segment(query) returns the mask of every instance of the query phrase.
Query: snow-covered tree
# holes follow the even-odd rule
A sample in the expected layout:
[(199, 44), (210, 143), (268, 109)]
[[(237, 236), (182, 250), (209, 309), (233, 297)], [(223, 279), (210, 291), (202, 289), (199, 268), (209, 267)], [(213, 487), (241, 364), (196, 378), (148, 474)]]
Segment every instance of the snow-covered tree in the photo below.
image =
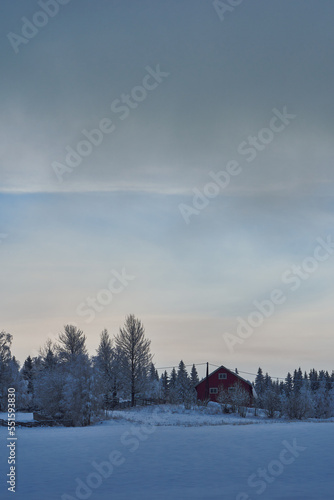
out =
[(288, 398), (291, 394), (293, 390), (293, 382), (292, 377), (290, 372), (288, 372), (286, 379), (285, 377), (285, 381), (284, 390), (286, 395)]
[(163, 374), (161, 375), (160, 380), (160, 392), (162, 399), (166, 401), (169, 400), (169, 379), (167, 371), (165, 370)]
[(97, 354), (94, 358), (93, 362), (95, 375), (99, 381), (99, 393), (103, 395), (103, 405), (105, 410), (114, 405), (117, 393), (115, 381), (116, 375), (114, 372), (114, 350), (112, 345), (112, 341), (106, 329), (101, 332), (100, 341), (97, 351)]
[(92, 368), (92, 363), (88, 356), (85, 344), (85, 337), (82, 331), (67, 324), (63, 334), (59, 334), (59, 342), (55, 347), (49, 339), (45, 346), (40, 351), (40, 355), (36, 364), (35, 386), (35, 400), (36, 404), (43, 414), (47, 417), (62, 421), (67, 421), (76, 426), (89, 425), (94, 416), (98, 415), (102, 404), (103, 397), (99, 378)]
[(224, 413), (229, 413), (230, 410), (232, 410), (230, 393), (225, 389), (223, 385), (220, 385), (218, 392), (217, 400), (221, 405), (222, 409)]
[(231, 393), (231, 399), (232, 405), (236, 407), (237, 411), (241, 417), (246, 417), (247, 411), (247, 409), (250, 405), (250, 396), (249, 394), (243, 386), (238, 382), (234, 385), (235, 389), (236, 390)]
[(48, 338), (43, 346), (39, 350), (39, 356), (34, 358), (33, 359), (33, 368), (34, 376), (36, 377), (40, 370), (44, 369), (49, 369), (51, 370), (55, 368), (59, 362), (59, 358), (57, 353), (58, 349), (57, 344)]
[(3, 366), (12, 359), (11, 351), (12, 339), (12, 335), (4, 331), (0, 331), (0, 366)]
[(274, 418), (276, 415), (276, 411), (277, 413), (280, 409), (280, 401), (279, 392), (275, 386), (270, 386), (272, 387), (267, 388), (263, 394), (262, 395), (262, 406), (268, 418)]
[(197, 371), (195, 364), (193, 364), (192, 367), (190, 376), (192, 387), (195, 388), (195, 386), (199, 383), (199, 379)]
[(28, 385), (28, 393), (33, 393), (33, 364), (32, 359), (29, 355), (26, 359), (23, 365), (21, 372), (23, 379), (27, 381)]
[(103, 403), (103, 397), (101, 393), (99, 382), (100, 380), (93, 372), (90, 361), (87, 355), (82, 354), (76, 356), (69, 364), (66, 368), (65, 382), (63, 389), (63, 395), (61, 403), (64, 414), (64, 419), (72, 422), (76, 426), (81, 426), (90, 425), (93, 417), (98, 415)]
[(183, 404), (186, 398), (186, 395), (189, 390), (190, 386), (189, 376), (188, 375), (184, 362), (181, 360), (178, 367), (176, 385), (178, 397), (178, 402)]
[(330, 415), (330, 409), (329, 392), (326, 388), (326, 382), (325, 377), (321, 377), (319, 381), (319, 387), (317, 391), (313, 394), (314, 416), (317, 418), (328, 418)]
[(317, 391), (319, 387), (318, 373), (315, 369), (311, 369), (309, 373), (309, 378), (311, 391), (313, 392)]
[(53, 369), (49, 368), (44, 368), (40, 369), (35, 380), (34, 387), (35, 392), (34, 397), (35, 404), (45, 417), (52, 418), (64, 418), (65, 413), (63, 407), (63, 393), (66, 376), (65, 372), (61, 366)]
[(264, 377), (264, 389), (265, 391), (272, 387), (272, 380), (268, 373), (266, 373)]
[(176, 402), (184, 404), (186, 408), (190, 408), (192, 404), (196, 403), (197, 395), (196, 391), (194, 388), (191, 380), (186, 369), (184, 362), (181, 360), (179, 364), (176, 379), (176, 395), (177, 393)]
[(12, 359), (11, 351), (12, 337), (13, 336), (3, 331), (0, 334), (0, 411), (7, 411), (7, 393), (8, 389), (11, 385), (10, 374), (10, 363)]
[(87, 350), (85, 344), (86, 338), (82, 331), (75, 326), (71, 325), (64, 325), (64, 332), (60, 333), (58, 339), (57, 350), (58, 356), (61, 362), (67, 362), (74, 361), (77, 356), (82, 355), (87, 355)]
[(145, 331), (141, 321), (131, 314), (127, 317), (123, 328), (120, 328), (119, 334), (115, 337), (115, 342), (122, 356), (121, 361), (121, 370), (125, 388), (131, 396), (131, 405), (135, 406), (135, 397), (145, 390), (146, 381), (149, 368), (152, 358), (150, 351), (150, 341), (145, 336)]
[(147, 386), (145, 392), (145, 396), (152, 399), (157, 399), (160, 397), (161, 391), (161, 385), (158, 373), (153, 362), (150, 365), (149, 369), (149, 373), (147, 379)]
[(34, 386), (34, 369), (33, 362), (31, 356), (28, 356), (25, 361), (21, 370), (21, 375), (22, 379), (25, 383), (26, 401), (26, 409), (32, 410), (33, 406)]
[(28, 404), (27, 391), (27, 383), (22, 378), (20, 374), (20, 366), (19, 364), (11, 353), (12, 337), (13, 336), (3, 331), (0, 334), (0, 411), (7, 411), (8, 393), (8, 388), (15, 388), (16, 392), (16, 405), (17, 409), (23, 408)]
[(172, 405), (178, 402), (177, 380), (177, 375), (175, 367), (173, 367), (173, 368), (170, 375), (169, 384), (169, 401)]
[(254, 388), (258, 398), (257, 400), (259, 408), (262, 404), (262, 396), (265, 390), (265, 384), (263, 372), (261, 368), (259, 366), (258, 371), (255, 380)]
[(303, 383), (303, 375), (300, 366), (298, 370), (294, 370), (293, 379), (293, 390), (295, 395), (297, 395), (300, 391), (302, 387)]
[(247, 408), (250, 404), (250, 398), (249, 394), (240, 383), (241, 382), (237, 382), (227, 390), (222, 386), (221, 386), (217, 397), (218, 401), (222, 406), (224, 412), (227, 412), (230, 408), (232, 412), (238, 412), (240, 416), (245, 417), (247, 413)]

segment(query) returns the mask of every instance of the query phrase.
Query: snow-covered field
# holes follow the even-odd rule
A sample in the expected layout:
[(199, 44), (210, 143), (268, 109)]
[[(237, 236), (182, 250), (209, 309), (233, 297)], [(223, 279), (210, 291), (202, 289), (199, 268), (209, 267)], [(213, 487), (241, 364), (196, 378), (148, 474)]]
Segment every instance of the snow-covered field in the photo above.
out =
[(0, 499), (33, 500), (71, 500), (75, 499), (120, 500), (194, 500), (209, 500), (213, 499), (232, 500), (253, 500), (259, 498), (266, 500), (334, 500), (334, 455), (333, 451), (334, 435), (334, 422), (272, 422), (256, 417), (242, 419), (233, 415), (210, 415), (203, 411), (188, 411), (146, 408), (147, 409), (112, 412), (111, 419), (95, 426), (83, 428), (18, 428), (17, 433), (17, 491), (16, 495), (7, 491), (6, 476), (8, 469), (7, 428), (0, 427), (1, 446), (0, 451), (1, 485)]
[(116, 420), (125, 420), (138, 423), (146, 423), (165, 426), (190, 426), (213, 425), (222, 425), (226, 424), (233, 425), (246, 425), (252, 423), (265, 423), (270, 422), (266, 419), (263, 410), (257, 410), (257, 416), (254, 416), (254, 409), (249, 408), (246, 419), (236, 414), (223, 414), (220, 404), (210, 402), (207, 407), (197, 407), (194, 409), (186, 410), (180, 405), (164, 405), (153, 407), (148, 407), (109, 412), (109, 418)]

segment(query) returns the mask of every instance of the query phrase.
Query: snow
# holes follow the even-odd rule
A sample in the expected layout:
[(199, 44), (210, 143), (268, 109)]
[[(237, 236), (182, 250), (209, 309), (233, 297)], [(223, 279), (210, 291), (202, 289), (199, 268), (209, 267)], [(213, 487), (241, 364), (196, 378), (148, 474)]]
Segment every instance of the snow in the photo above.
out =
[[(79, 498), (96, 500), (165, 500), (169, 499), (184, 500), (253, 500), (260, 497), (264, 500), (333, 500), (333, 475), (334, 455), (332, 450), (334, 433), (333, 422), (271, 422), (260, 417), (252, 417), (246, 420), (232, 415), (216, 414), (210, 415), (205, 412), (160, 407), (113, 412), (111, 419), (91, 427), (79, 428), (54, 427), (50, 428), (17, 428), (17, 491), (14, 498), (18, 500), (71, 500)], [(7, 491), (6, 480), (8, 452), (6, 446), (7, 428), (0, 427), (0, 468), (1, 472), (0, 495), (3, 500), (11, 499), (13, 494)], [(76, 496), (77, 481), (90, 484), (90, 489), (80, 490)], [(264, 469), (267, 479), (259, 478), (258, 468)], [(93, 467), (108, 461), (100, 473)]]
[(264, 417), (264, 413), (258, 417), (254, 417), (254, 409), (248, 409), (248, 418), (246, 419), (234, 414), (226, 414), (222, 413), (221, 407), (218, 403), (210, 402), (207, 407), (186, 410), (182, 405), (161, 405), (153, 408), (147, 407), (109, 412), (109, 418), (116, 420), (125, 420), (138, 423), (147, 423), (156, 425), (171, 426), (197, 426), (206, 425), (241, 424), (245, 425), (249, 423), (269, 422)]

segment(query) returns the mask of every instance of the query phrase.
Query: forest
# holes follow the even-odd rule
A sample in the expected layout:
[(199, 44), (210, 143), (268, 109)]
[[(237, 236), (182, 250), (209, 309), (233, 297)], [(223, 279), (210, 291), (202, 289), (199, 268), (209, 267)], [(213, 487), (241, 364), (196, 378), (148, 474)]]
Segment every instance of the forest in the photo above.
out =
[[(207, 405), (209, 401), (198, 401), (195, 386), (200, 380), (194, 363), (189, 374), (183, 360), (169, 373), (165, 370), (159, 375), (154, 363), (149, 340), (145, 335), (145, 330), (142, 321), (131, 314), (126, 317), (124, 325), (115, 336), (111, 337), (106, 329), (102, 331), (95, 356), (89, 356), (86, 346), (86, 338), (82, 330), (72, 325), (66, 325), (56, 340), (47, 339), (36, 357), (28, 356), (21, 367), (11, 352), (12, 335), (3, 331), (0, 334), (0, 411), (6, 411), (8, 387), (16, 390), (17, 411), (39, 411), (46, 418), (76, 426), (87, 426), (102, 418), (106, 411), (119, 407), (122, 402), (135, 407), (143, 402), (178, 404), (188, 409), (198, 405)], [(334, 372), (310, 370), (308, 374), (299, 368), (288, 374), (284, 380), (274, 380), (259, 367), (253, 386), (254, 396), (252, 402), (238, 385), (232, 393), (221, 389), (218, 398), (223, 412), (236, 412), (245, 417), (249, 406), (263, 410), (267, 418), (285, 418), (292, 419), (319, 418), (324, 419), (334, 416)]]

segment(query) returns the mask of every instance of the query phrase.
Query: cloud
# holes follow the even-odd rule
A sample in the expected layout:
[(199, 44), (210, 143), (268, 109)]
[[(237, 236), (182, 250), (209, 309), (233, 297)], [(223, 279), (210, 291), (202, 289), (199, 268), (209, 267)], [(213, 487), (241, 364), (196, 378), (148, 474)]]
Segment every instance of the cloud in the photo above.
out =
[[(221, 23), (211, 3), (198, 0), (161, 2), (146, 0), (136, 4), (101, 0), (98, 9), (90, 1), (71, 2), (15, 55), (5, 35), (10, 31), (20, 32), (23, 16), (31, 19), (39, 4), (22, 0), (4, 6), (0, 25), (3, 38), (0, 48), (2, 62), (0, 134), (4, 140), (0, 150), (1, 233), (9, 235), (0, 246), (1, 257), (6, 264), (1, 271), (4, 325), (20, 338), (31, 335), (36, 346), (43, 341), (49, 317), (51, 330), (58, 330), (64, 321), (74, 321), (76, 305), (103, 287), (112, 268), (126, 268), (137, 277), (132, 286), (88, 328), (93, 348), (95, 336), (109, 323), (115, 329), (126, 313), (134, 310), (148, 320), (156, 347), (163, 350), (166, 334), (178, 339), (180, 352), (194, 339), (193, 358), (200, 346), (207, 357), (216, 355), (215, 346), (224, 327), (230, 328), (237, 316), (248, 313), (254, 300), (263, 297), (279, 283), (282, 272), (311, 253), (317, 237), (330, 234), (333, 223), (333, 131), (332, 92), (334, 76), (333, 57), (332, 2), (323, 2), (321, 10), (316, 0), (274, 3), (261, 0), (255, 4), (245, 2)], [(291, 315), (296, 314), (294, 334), (297, 342), (305, 326), (302, 313), (315, 305), (317, 312), (330, 290), (333, 265), (329, 260), (289, 303)], [(202, 191), (211, 178), (208, 173), (224, 170), (231, 159), (239, 162), (242, 172), (186, 225), (179, 210), (180, 203), (192, 204), (195, 189)], [(59, 181), (51, 164), (66, 162), (67, 147), (76, 151), (84, 136), (82, 131), (96, 129), (106, 117), (116, 126), (97, 147)], [(143, 83), (147, 66), (170, 73), (123, 121), (110, 105)], [(250, 163), (239, 147), (269, 126), (275, 108), (281, 111), (285, 108), (297, 117), (260, 150)], [(253, 342), (240, 358), (243, 363), (259, 363), (258, 357), (270, 356), (274, 364), (277, 327), (271, 323), (273, 334), (259, 346)], [(201, 346), (205, 329), (213, 332), (205, 349)], [(303, 357), (314, 345), (313, 341), (306, 345)], [(289, 311), (281, 310), (289, 323)], [(29, 351), (27, 339), (22, 354)]]

